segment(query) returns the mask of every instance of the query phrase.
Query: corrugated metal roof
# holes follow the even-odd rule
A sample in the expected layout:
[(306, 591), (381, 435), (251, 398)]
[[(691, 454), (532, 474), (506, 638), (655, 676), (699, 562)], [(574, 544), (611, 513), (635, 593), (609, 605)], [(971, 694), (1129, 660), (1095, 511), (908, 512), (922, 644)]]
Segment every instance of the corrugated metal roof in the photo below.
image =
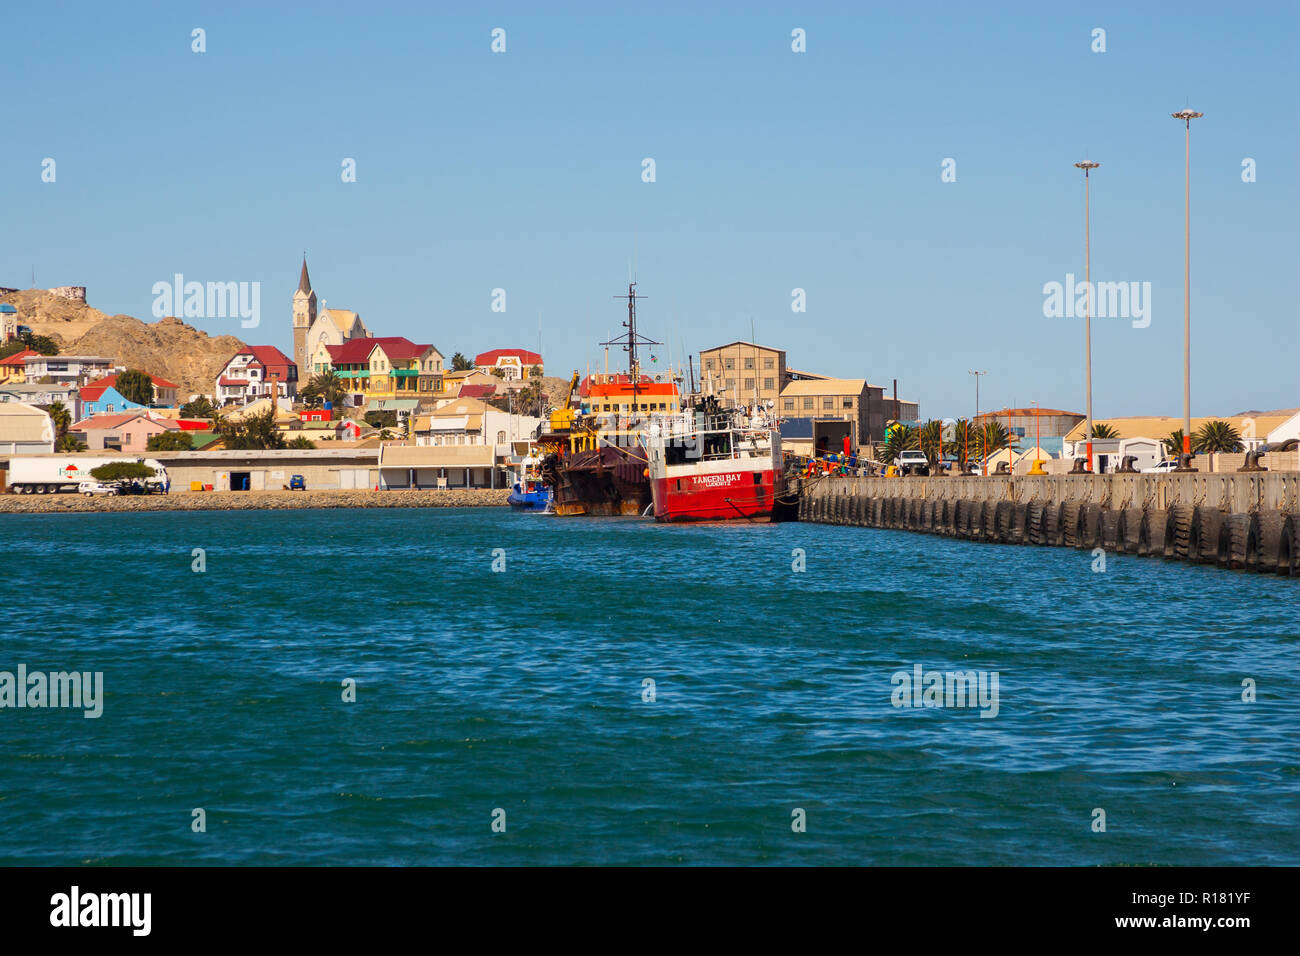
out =
[(808, 381), (804, 380), (790, 382), (781, 392), (782, 397), (795, 396), (845, 395), (846, 394), (859, 395), (866, 387), (866, 379), (832, 379), (814, 380)]

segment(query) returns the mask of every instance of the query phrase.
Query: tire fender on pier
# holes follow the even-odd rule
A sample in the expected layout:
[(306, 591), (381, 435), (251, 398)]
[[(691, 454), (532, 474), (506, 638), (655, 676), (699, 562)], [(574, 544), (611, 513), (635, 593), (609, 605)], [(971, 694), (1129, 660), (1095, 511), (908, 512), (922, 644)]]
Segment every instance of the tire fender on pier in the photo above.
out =
[(1158, 557), (1165, 555), (1166, 538), (1169, 527), (1169, 513), (1164, 509), (1147, 509), (1144, 514), (1141, 526), (1139, 549), (1137, 553), (1144, 556)]

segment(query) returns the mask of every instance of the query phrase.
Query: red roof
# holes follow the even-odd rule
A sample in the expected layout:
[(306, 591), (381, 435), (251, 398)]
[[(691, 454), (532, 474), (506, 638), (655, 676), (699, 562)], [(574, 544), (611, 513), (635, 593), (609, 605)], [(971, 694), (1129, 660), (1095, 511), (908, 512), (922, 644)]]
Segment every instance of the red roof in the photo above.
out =
[(110, 429), (116, 429), (138, 418), (142, 418), (155, 423), (166, 429), (171, 429), (176, 427), (175, 423), (165, 420), (151, 418), (141, 413), (127, 413), (129, 414), (100, 415), (85, 419), (72, 425), (69, 430), (80, 431)]
[(210, 421), (199, 419), (177, 419), (173, 421), (181, 430), (188, 431), (206, 430), (212, 426)]
[[(96, 401), (101, 397), (104, 390), (109, 387), (116, 387), (118, 375), (114, 374), (101, 378), (82, 387), (80, 394), (83, 401)], [(159, 377), (150, 376), (152, 384), (157, 388), (168, 388), (175, 389), (179, 387), (174, 383)]]
[(246, 346), (233, 356), (231, 360), (239, 355), (252, 354), (256, 364), (260, 364), (266, 371), (284, 373), (278, 376), (282, 379), (287, 377), (287, 372), (291, 367), (296, 369), (296, 363), (275, 346), (263, 345)]
[(376, 346), (382, 346), (385, 353), (390, 359), (403, 360), (419, 358), (434, 347), (427, 344), (416, 344), (402, 336), (390, 336), (352, 339), (339, 346), (326, 346), (331, 358), (332, 364), (361, 364), (367, 362), (371, 353)]
[(459, 389), (458, 397), (467, 398), (485, 398), (494, 394), (496, 390), (496, 386), (491, 384), (463, 384)]
[(0, 365), (20, 367), (24, 366), (25, 357), (38, 355), (39, 353), (33, 350), (25, 348), (12, 355), (0, 360)]
[(495, 366), (500, 358), (504, 356), (517, 356), (522, 365), (542, 365), (543, 361), (540, 354), (524, 349), (494, 349), (478, 355), (473, 362), (477, 366)]
[(84, 402), (95, 402), (99, 400), (108, 386), (104, 385), (88, 385), (79, 388), (79, 397)]

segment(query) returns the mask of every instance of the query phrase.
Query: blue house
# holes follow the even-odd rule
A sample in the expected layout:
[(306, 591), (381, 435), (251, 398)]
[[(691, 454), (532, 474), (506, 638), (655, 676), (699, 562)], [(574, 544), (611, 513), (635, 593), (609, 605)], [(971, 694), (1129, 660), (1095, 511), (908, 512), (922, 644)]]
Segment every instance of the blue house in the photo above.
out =
[(120, 414), (129, 411), (146, 409), (144, 405), (128, 401), (112, 386), (86, 385), (80, 391), (82, 406), (82, 418), (88, 418), (98, 415)]

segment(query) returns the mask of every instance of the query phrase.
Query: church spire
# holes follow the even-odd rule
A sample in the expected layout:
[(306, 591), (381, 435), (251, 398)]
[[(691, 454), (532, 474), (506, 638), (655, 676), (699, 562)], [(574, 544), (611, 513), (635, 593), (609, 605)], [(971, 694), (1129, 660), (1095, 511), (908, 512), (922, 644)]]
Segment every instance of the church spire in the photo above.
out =
[(306, 258), (304, 252), (303, 263), (301, 273), (300, 282), (298, 292), (311, 293), (311, 285), (307, 267)]

